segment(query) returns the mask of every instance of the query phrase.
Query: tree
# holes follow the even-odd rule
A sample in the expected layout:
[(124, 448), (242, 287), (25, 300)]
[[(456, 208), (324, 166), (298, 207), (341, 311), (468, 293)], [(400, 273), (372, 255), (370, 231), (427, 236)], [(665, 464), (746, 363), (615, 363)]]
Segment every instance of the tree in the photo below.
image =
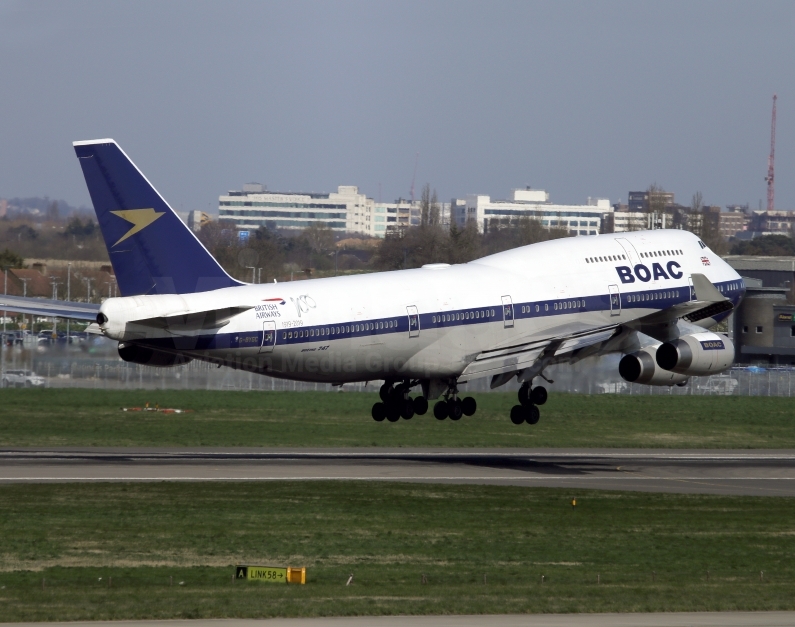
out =
[(438, 199), (436, 190), (434, 189), (430, 200), (429, 213), (429, 224), (432, 226), (437, 226), (441, 225), (441, 207)]
[(73, 216), (68, 222), (64, 232), (64, 236), (89, 237), (95, 233), (96, 223), (88, 217), (84, 222), (77, 216)]
[(24, 268), (24, 260), (21, 256), (7, 248), (0, 253), (0, 269), (11, 268)]
[(451, 224), (446, 244), (446, 262), (451, 264), (456, 263), (465, 263), (481, 257), (481, 240), (476, 221), (467, 221), (463, 228), (458, 228), (455, 223)]
[(763, 256), (791, 256), (795, 255), (795, 244), (792, 238), (785, 235), (766, 235), (751, 240), (738, 242), (731, 248), (731, 254), (736, 255)]
[(427, 182), (422, 189), (420, 203), (421, 217), (420, 226), (428, 226), (431, 222), (431, 197), (430, 186)]
[(53, 200), (48, 206), (47, 209), (47, 213), (46, 213), (48, 221), (57, 221), (59, 217), (59, 210), (58, 201)]

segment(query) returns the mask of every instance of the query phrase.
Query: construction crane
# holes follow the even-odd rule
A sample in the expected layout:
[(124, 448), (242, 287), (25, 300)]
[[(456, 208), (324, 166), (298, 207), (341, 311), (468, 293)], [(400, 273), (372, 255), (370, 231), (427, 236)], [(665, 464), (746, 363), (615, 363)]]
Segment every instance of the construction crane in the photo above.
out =
[(413, 205), (415, 198), (415, 183), (417, 167), (419, 153), (417, 152), (415, 156), (415, 163), (410, 192), (411, 202)]
[(775, 139), (776, 125), (776, 106), (777, 96), (774, 93), (773, 100), (771, 132), (771, 142), (769, 159), (768, 164), (768, 173), (764, 180), (767, 182), (767, 211), (773, 211), (775, 203), (774, 178)]

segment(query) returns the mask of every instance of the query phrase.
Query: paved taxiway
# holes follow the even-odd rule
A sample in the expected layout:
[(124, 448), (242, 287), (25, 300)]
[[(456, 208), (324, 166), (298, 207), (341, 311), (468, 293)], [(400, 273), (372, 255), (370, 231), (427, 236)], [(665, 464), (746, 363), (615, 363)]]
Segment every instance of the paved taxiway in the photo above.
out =
[(314, 480), (392, 481), (529, 486), (692, 493), (795, 496), (795, 451), (774, 450), (556, 449), (223, 449), (62, 448), (58, 449), (0, 449), (0, 482), (197, 481), (267, 481)]
[[(69, 627), (180, 627), (185, 624), (191, 627), (362, 627), (366, 626), (383, 627), (478, 627), (485, 625), (496, 627), (737, 627), (789, 627), (795, 624), (795, 612), (697, 612), (699, 613), (599, 614), (440, 616), (383, 616), (253, 620), (245, 619), (199, 619), (187, 621), (164, 621), (74, 622), (68, 623)], [(53, 623), (5, 623), (2, 627), (49, 627)]]

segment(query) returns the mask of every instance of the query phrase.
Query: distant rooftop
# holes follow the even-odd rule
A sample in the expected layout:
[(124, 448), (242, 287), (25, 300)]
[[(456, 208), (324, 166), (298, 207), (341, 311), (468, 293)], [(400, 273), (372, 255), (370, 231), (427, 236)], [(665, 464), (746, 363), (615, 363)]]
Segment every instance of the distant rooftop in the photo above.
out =
[(730, 255), (723, 258), (730, 266), (736, 270), (757, 270), (786, 271), (795, 272), (795, 257), (791, 256), (781, 256), (777, 257), (771, 256), (750, 256)]

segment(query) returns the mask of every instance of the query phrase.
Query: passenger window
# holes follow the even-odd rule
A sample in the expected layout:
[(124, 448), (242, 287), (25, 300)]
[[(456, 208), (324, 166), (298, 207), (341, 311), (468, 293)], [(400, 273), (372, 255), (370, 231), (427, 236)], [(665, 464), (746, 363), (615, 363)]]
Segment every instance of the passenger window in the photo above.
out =
[(537, 304), (535, 307), (535, 311), (538, 312), (539, 312), (539, 307)]

